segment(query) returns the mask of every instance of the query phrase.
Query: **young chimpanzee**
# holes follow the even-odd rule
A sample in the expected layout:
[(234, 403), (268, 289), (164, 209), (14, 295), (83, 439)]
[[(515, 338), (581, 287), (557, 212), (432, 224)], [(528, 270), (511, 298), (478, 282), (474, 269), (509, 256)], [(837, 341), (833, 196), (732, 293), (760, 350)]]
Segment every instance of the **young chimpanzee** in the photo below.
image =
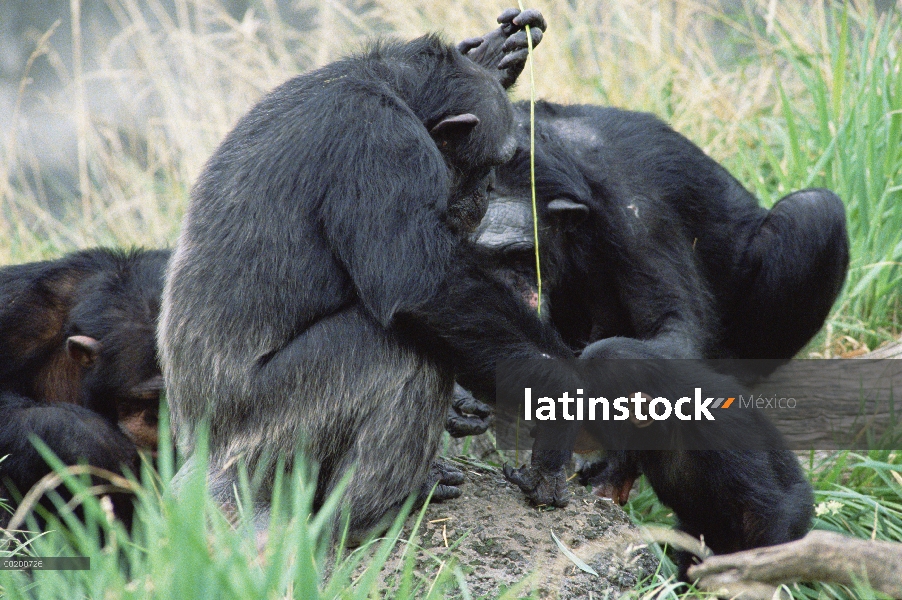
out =
[(9, 455), (0, 465), (0, 494), (9, 497), (10, 487), (23, 494), (50, 469), (29, 441), (30, 435), (40, 438), (65, 462), (74, 464), (78, 459), (122, 474), (122, 466), (135, 470), (138, 447), (154, 450), (157, 444), (157, 414), (163, 383), (157, 359), (154, 333), (169, 251), (91, 249), (74, 253), (56, 260), (0, 268), (0, 414), (4, 415), (0, 427), (0, 456)]
[[(209, 160), (194, 189), (189, 209), (167, 276), (158, 336), (176, 441), (189, 457), (181, 475), (194, 469), (198, 429), (209, 426), (210, 486), (221, 502), (231, 504), (240, 461), (263, 483), (255, 498), (258, 524), (263, 529), (278, 457), (290, 459), (298, 447), (318, 465), (318, 503), (353, 469), (343, 497), (350, 519), (350, 538), (356, 541), (377, 527), (413, 493), (426, 493), (439, 482), (434, 498), (455, 497), (461, 473), (432, 465), (456, 377), (475, 390), (492, 390), (497, 358), (573, 356), (561, 339), (479, 264), (464, 241), (484, 215), (490, 172), (511, 157), (515, 145), (512, 109), (501, 83), (508, 81), (506, 69), (485, 69), (432, 35), (409, 42), (381, 42), (366, 51), (290, 80), (269, 94), (240, 121)], [(563, 462), (556, 456), (543, 465), (550, 485), (531, 493), (550, 497), (565, 487)], [(578, 383), (569, 372), (565, 386)], [(524, 25), (515, 15), (510, 24)]]
[[(76, 404), (37, 402), (12, 392), (0, 391), (0, 413), (4, 422), (0, 429), (0, 457), (5, 457), (0, 464), (0, 497), (8, 500), (23, 495), (51, 471), (47, 463), (30, 441), (32, 436), (41, 440), (65, 465), (86, 464), (118, 474), (127, 472), (138, 473), (140, 462), (137, 448), (132, 440), (109, 420), (90, 410)], [(115, 514), (128, 526), (131, 522), (133, 508), (130, 497), (121, 493), (110, 494)], [(39, 503), (47, 510), (52, 510), (53, 506), (49, 499), (43, 497)], [(10, 514), (0, 514), (0, 526), (6, 527)], [(66, 489), (58, 489), (64, 499), (70, 497)], [(103, 479), (97, 479), (96, 484), (107, 484)]]
[[(737, 358), (790, 359), (819, 330), (843, 283), (848, 262), (848, 246), (842, 202), (828, 190), (807, 190), (787, 196), (771, 210), (764, 209), (729, 173), (690, 142), (651, 115), (594, 106), (563, 106), (542, 102), (536, 108), (536, 170), (544, 291), (544, 314), (576, 352), (586, 347), (583, 357), (600, 359)], [(745, 446), (764, 446), (770, 451), (644, 452), (616, 450), (581, 474), (602, 494), (624, 503), (635, 478), (644, 472), (662, 502), (673, 508), (683, 529), (704, 539), (718, 553), (778, 543), (803, 536), (810, 522), (812, 494), (796, 459), (770, 424), (749, 422)], [(488, 213), (473, 240), (491, 257), (491, 264), (529, 303), (536, 304), (534, 249), (529, 184), (528, 109), (517, 105), (518, 150), (514, 158), (499, 169)], [(727, 384), (721, 376), (703, 369), (695, 371), (695, 380), (711, 387)], [(529, 488), (529, 471), (507, 471), (512, 481)], [(612, 442), (597, 427), (586, 427), (609, 450)], [(684, 575), (688, 559), (683, 555), (680, 568)]]

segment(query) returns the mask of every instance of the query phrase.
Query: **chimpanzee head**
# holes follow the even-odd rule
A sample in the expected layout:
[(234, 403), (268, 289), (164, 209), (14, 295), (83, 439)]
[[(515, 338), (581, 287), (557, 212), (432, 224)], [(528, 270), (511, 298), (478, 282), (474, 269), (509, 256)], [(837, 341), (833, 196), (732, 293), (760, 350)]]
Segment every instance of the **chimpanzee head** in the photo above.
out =
[[(488, 258), (492, 270), (530, 305), (535, 308), (538, 303), (530, 159), (529, 120), (526, 111), (517, 111), (517, 148), (512, 158), (496, 169), (486, 215), (470, 239)], [(554, 286), (559, 267), (565, 259), (568, 237), (579, 235), (579, 227), (588, 217), (591, 192), (588, 184), (565, 150), (537, 122), (535, 167), (536, 202), (543, 285), (543, 306), (548, 302), (547, 294)]]
[(118, 269), (100, 272), (82, 282), (78, 300), (71, 312), (66, 333), (66, 353), (81, 369), (81, 382), (79, 403), (118, 424), (138, 446), (155, 449), (157, 441), (157, 425), (160, 396), (164, 387), (161, 370), (156, 357), (155, 326), (159, 310), (165, 255), (153, 260), (123, 262)]
[[(463, 56), (457, 49), (444, 43), (437, 36), (426, 36), (409, 45), (412, 55), (406, 59), (414, 64), (431, 65), (429, 69), (410, 69), (410, 73), (419, 73), (419, 80), (404, 82), (405, 100), (425, 126), (447, 164), (452, 181), (452, 188), (446, 209), (446, 218), (450, 227), (457, 232), (471, 232), (485, 215), (493, 168), (508, 161), (516, 148), (513, 109), (501, 84), (498, 70), (490, 71)], [(435, 68), (443, 71), (436, 75)]]

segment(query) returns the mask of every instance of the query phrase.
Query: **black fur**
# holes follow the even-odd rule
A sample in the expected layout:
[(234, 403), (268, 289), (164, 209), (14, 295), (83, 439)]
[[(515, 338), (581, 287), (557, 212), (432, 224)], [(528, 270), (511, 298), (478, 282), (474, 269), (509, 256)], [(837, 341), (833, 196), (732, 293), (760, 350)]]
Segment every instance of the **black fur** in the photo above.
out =
[[(592, 106), (566, 106), (543, 102), (537, 105), (536, 179), (542, 233), (543, 273), (551, 289), (547, 297), (549, 317), (571, 347), (578, 350), (595, 340), (620, 336), (644, 340), (661, 355), (670, 358), (768, 358), (785, 360), (794, 356), (820, 329), (843, 284), (848, 263), (848, 241), (843, 203), (832, 192), (816, 188), (789, 194), (768, 211), (722, 167), (684, 137), (650, 114)], [(522, 204), (529, 203), (528, 106), (517, 105), (518, 149), (514, 158), (497, 171), (495, 197)], [(557, 210), (550, 204), (558, 198), (573, 202)]]
[[(541, 103), (536, 107), (536, 172), (546, 316), (573, 349), (588, 358), (771, 358), (764, 371), (741, 371), (742, 376), (758, 376), (796, 354), (821, 327), (842, 286), (848, 263), (848, 245), (843, 204), (828, 190), (807, 190), (789, 195), (768, 211), (727, 172), (681, 135), (651, 115), (609, 108)], [(733, 428), (744, 432), (744, 445), (769, 449), (765, 451), (614, 451), (581, 474), (599, 493), (624, 503), (634, 479), (644, 472), (662, 502), (673, 508), (682, 529), (704, 539), (715, 552), (722, 553), (785, 542), (805, 535), (812, 516), (812, 491), (795, 457), (772, 426), (745, 411), (733, 412)], [(490, 265), (524, 296), (534, 302), (535, 284), (529, 181), (528, 106), (517, 105), (518, 151), (513, 159), (497, 170), (494, 202), (475, 239), (491, 256)], [(702, 369), (692, 379), (709, 387), (730, 386), (730, 378)], [(594, 424), (586, 428), (603, 447), (614, 448), (613, 438), (627, 432), (604, 430)], [(512, 480), (528, 490), (535, 478), (530, 469), (507, 470)], [(687, 554), (677, 557), (683, 577), (690, 563)], [(682, 366), (666, 377), (672, 390)]]
[[(87, 464), (121, 475), (128, 472), (137, 473), (140, 463), (136, 446), (119, 428), (95, 412), (74, 404), (37, 402), (10, 392), (0, 392), (0, 412), (3, 416), (3, 425), (0, 429), (0, 457), (6, 456), (0, 463), (0, 496), (8, 500), (18, 499), (50, 472), (50, 468), (31, 442), (32, 436), (41, 439), (65, 465)], [(129, 527), (134, 512), (129, 494), (116, 492), (109, 494), (115, 515)], [(54, 505), (46, 496), (39, 503), (45, 510), (54, 511)], [(64, 485), (55, 489), (65, 501), (72, 497)], [(111, 482), (102, 477), (92, 477), (93, 485), (107, 485)], [(6, 526), (11, 515), (4, 514), (0, 516), (0, 526)]]
[[(673, 509), (679, 529), (702, 539), (714, 553), (721, 554), (787, 542), (807, 534), (813, 514), (813, 493), (795, 454), (787, 449), (780, 433), (761, 411), (735, 408), (716, 412), (716, 421), (676, 423), (668, 421), (633, 430), (628, 443), (635, 447), (654, 448), (667, 439), (672, 450), (621, 450), (626, 444), (581, 471), (580, 481), (593, 485), (595, 493), (624, 503), (636, 478), (643, 473), (661, 502)], [(653, 361), (648, 367), (661, 369), (661, 378), (648, 377), (649, 384), (640, 390), (651, 397), (662, 395), (672, 398), (691, 396), (695, 387), (702, 388), (706, 397), (735, 397), (744, 393), (736, 380), (693, 361), (664, 361), (641, 340), (621, 338), (600, 341), (589, 345), (582, 353), (582, 359), (618, 362), (622, 359)], [(612, 435), (609, 422), (584, 422), (585, 429), (601, 446), (612, 447), (611, 442), (621, 430)], [(681, 578), (685, 579), (693, 558), (689, 553), (677, 552), (675, 557)]]
[[(299, 445), (319, 466), (319, 502), (353, 465), (356, 469), (344, 496), (354, 540), (379, 527), (408, 496), (442, 481), (442, 469), (430, 469), (451, 397), (455, 374), (472, 389), (492, 390), (496, 358), (573, 356), (551, 328), (543, 325), (508, 289), (487, 274), (462, 238), (484, 216), (487, 173), (510, 158), (514, 145), (512, 111), (496, 74), (467, 60), (455, 49), (430, 36), (407, 43), (388, 42), (289, 81), (269, 94), (240, 121), (208, 162), (197, 184), (167, 278), (158, 338), (174, 429), (180, 446), (190, 457), (202, 422), (210, 423), (210, 486), (223, 503), (230, 503), (239, 459), (264, 482), (257, 495), (259, 523), (262, 528), (277, 456), (290, 456)], [(182, 474), (194, 468), (191, 457)]]
[[(157, 416), (163, 379), (157, 362), (154, 334), (168, 251), (90, 249), (53, 260), (0, 268), (0, 414), (0, 456), (10, 454), (0, 465), (0, 474), (9, 488), (23, 494), (50, 470), (28, 439), (36, 435), (68, 465), (81, 461), (122, 474), (122, 466), (136, 469), (137, 447), (157, 448)], [(116, 499), (117, 514), (128, 519), (131, 509)]]

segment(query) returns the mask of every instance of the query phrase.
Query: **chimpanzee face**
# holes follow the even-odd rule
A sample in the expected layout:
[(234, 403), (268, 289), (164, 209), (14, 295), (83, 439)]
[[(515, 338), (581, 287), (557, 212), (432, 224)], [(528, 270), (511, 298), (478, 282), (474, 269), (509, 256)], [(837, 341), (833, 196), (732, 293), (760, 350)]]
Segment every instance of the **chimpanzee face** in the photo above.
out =
[(70, 358), (81, 366), (82, 370), (80, 404), (117, 423), (120, 429), (130, 437), (137, 446), (152, 450), (156, 450), (158, 434), (158, 413), (161, 395), (164, 388), (162, 375), (156, 361), (153, 331), (145, 328), (131, 329), (124, 327), (101, 339), (85, 335), (72, 335), (67, 340), (66, 349)]

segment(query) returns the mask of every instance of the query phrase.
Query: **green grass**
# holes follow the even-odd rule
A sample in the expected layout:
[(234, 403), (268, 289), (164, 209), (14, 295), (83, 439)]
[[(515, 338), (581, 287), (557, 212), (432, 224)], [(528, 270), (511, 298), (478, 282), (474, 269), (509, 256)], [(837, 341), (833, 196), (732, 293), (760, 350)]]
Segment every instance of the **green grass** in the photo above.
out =
[(842, 197), (847, 207), (852, 260), (847, 284), (831, 322), (835, 333), (847, 333), (872, 345), (899, 336), (900, 292), (902, 288), (902, 56), (890, 48), (900, 40), (899, 18), (877, 21), (874, 14), (859, 14), (839, 9), (832, 13), (833, 24), (821, 46), (810, 52), (777, 27), (773, 36), (779, 45), (773, 59), (782, 63), (802, 84), (810, 102), (802, 104), (791, 101), (781, 85), (780, 91), (780, 114), (759, 121), (762, 143), (757, 150), (758, 173), (769, 173), (767, 177), (750, 176), (760, 197), (775, 199), (774, 190), (783, 193), (797, 187), (819, 186), (832, 189)]
[[(43, 535), (30, 535), (0, 545), (0, 555), (61, 556), (90, 556), (91, 568), (87, 571), (36, 571), (31, 575), (16, 571), (0, 570), (0, 595), (11, 598), (160, 598), (193, 600), (199, 598), (335, 598), (362, 599), (377, 595), (380, 589), (400, 598), (442, 598), (464, 579), (457, 565), (436, 563), (433, 573), (414, 573), (415, 537), (424, 513), (421, 509), (402, 538), (402, 527), (410, 509), (410, 501), (386, 534), (351, 551), (331, 551), (332, 527), (337, 515), (341, 486), (317, 513), (312, 511), (315, 479), (310, 470), (300, 469), (276, 480), (270, 532), (261, 556), (249, 506), (251, 484), (244, 480), (240, 489), (243, 501), (233, 522), (226, 518), (206, 490), (203, 464), (175, 495), (169, 484), (176, 465), (167, 440), (163, 439), (157, 471), (146, 463), (140, 476), (143, 486), (135, 486), (139, 502), (131, 535), (110, 515), (96, 495), (86, 491), (89, 483), (67, 475), (68, 486), (83, 501), (84, 523), (58, 502), (60, 521), (52, 520)], [(394, 580), (380, 579), (380, 570), (391, 556), (395, 557)], [(33, 521), (27, 530), (37, 530)], [(204, 455), (202, 439), (199, 454)]]

